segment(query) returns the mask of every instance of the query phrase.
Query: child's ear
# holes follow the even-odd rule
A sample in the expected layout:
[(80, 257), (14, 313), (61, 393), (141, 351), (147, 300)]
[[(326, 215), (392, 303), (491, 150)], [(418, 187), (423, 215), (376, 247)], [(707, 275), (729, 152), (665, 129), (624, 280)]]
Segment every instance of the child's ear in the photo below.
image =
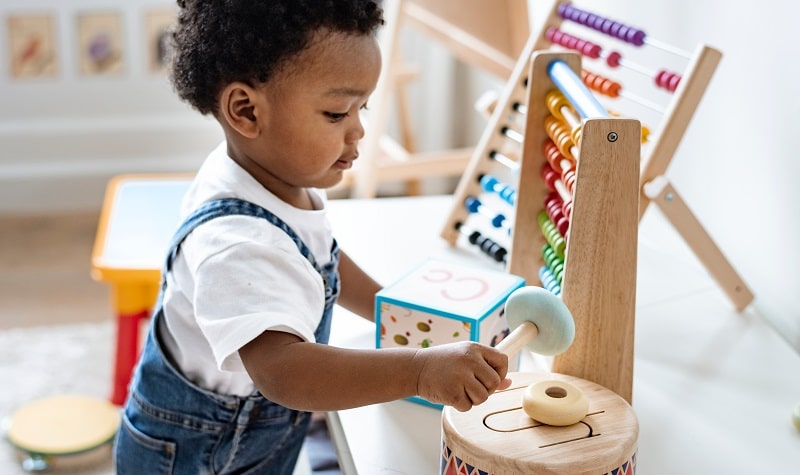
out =
[(260, 126), (257, 117), (259, 113), (258, 107), (263, 105), (263, 103), (259, 104), (257, 91), (243, 82), (234, 82), (225, 87), (220, 96), (220, 112), (225, 121), (235, 130), (244, 137), (252, 139), (257, 137), (260, 132)]

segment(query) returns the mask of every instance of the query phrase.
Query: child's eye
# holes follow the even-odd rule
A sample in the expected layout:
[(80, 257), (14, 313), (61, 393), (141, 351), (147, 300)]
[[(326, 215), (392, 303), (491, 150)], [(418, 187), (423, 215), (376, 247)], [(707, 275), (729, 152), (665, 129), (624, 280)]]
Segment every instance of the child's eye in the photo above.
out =
[(350, 115), (347, 112), (343, 113), (326, 112), (323, 114), (334, 122), (342, 120)]

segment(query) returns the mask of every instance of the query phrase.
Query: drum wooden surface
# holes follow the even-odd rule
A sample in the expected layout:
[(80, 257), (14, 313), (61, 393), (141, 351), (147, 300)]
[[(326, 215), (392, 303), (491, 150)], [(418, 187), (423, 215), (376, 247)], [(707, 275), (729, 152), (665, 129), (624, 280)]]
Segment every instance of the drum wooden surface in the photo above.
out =
[[(638, 434), (638, 421), (630, 405), (615, 393), (599, 385), (579, 378), (553, 373), (508, 373), (513, 382), (509, 389), (495, 393), (483, 404), (463, 413), (449, 407), (444, 408), (442, 419), (442, 474), (588, 474), (616, 473), (623, 475), (634, 473)], [(566, 381), (583, 391), (589, 400), (588, 415), (579, 423), (562, 427), (547, 426), (528, 417), (522, 408), (522, 396), (527, 386), (545, 380)]]
[(44, 398), (33, 402), (17, 410), (11, 417), (11, 423), (7, 433), (7, 438), (12, 445), (24, 452), (51, 456), (68, 455), (89, 451), (107, 443), (113, 439), (120, 422), (120, 409), (107, 401), (84, 396), (71, 395)]

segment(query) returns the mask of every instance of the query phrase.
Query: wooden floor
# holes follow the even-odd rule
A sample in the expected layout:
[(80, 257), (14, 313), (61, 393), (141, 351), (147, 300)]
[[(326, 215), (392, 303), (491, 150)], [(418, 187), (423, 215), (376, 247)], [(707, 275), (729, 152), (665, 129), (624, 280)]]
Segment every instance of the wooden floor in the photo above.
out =
[(90, 259), (99, 213), (62, 214), (47, 216), (0, 216), (0, 329), (107, 320), (112, 317), (109, 288), (103, 284), (92, 280), (90, 273)]

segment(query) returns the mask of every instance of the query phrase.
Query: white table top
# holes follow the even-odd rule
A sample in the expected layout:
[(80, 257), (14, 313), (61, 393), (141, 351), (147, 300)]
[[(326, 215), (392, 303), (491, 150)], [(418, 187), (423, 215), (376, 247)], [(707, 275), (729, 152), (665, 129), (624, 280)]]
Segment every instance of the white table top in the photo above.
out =
[(173, 177), (147, 178), (132, 175), (118, 177), (111, 185), (115, 194), (106, 197), (113, 201), (110, 208), (104, 211), (105, 235), (94, 257), (94, 265), (102, 268), (118, 270), (145, 269), (161, 269), (169, 245), (173, 235), (181, 221), (180, 212), (181, 200), (191, 182), (188, 178)]
[[(791, 423), (791, 412), (800, 399), (800, 357), (751, 307), (738, 314), (679, 237), (657, 212), (649, 211), (640, 226), (633, 406), (640, 424), (637, 472), (650, 475), (716, 473), (800, 473), (800, 433)], [(438, 235), (451, 205), (451, 197), (425, 197), (370, 200), (330, 201), (331, 220), (340, 246), (379, 281), (388, 285), (429, 257), (491, 266), (495, 265), (467, 248), (451, 248)], [(339, 412), (333, 416), (348, 443), (342, 449), (353, 457), (342, 462), (344, 473), (436, 474), (439, 470), (440, 410), (406, 401), (398, 401)], [(331, 342), (340, 346), (369, 348), (374, 346), (373, 325), (337, 308)]]

